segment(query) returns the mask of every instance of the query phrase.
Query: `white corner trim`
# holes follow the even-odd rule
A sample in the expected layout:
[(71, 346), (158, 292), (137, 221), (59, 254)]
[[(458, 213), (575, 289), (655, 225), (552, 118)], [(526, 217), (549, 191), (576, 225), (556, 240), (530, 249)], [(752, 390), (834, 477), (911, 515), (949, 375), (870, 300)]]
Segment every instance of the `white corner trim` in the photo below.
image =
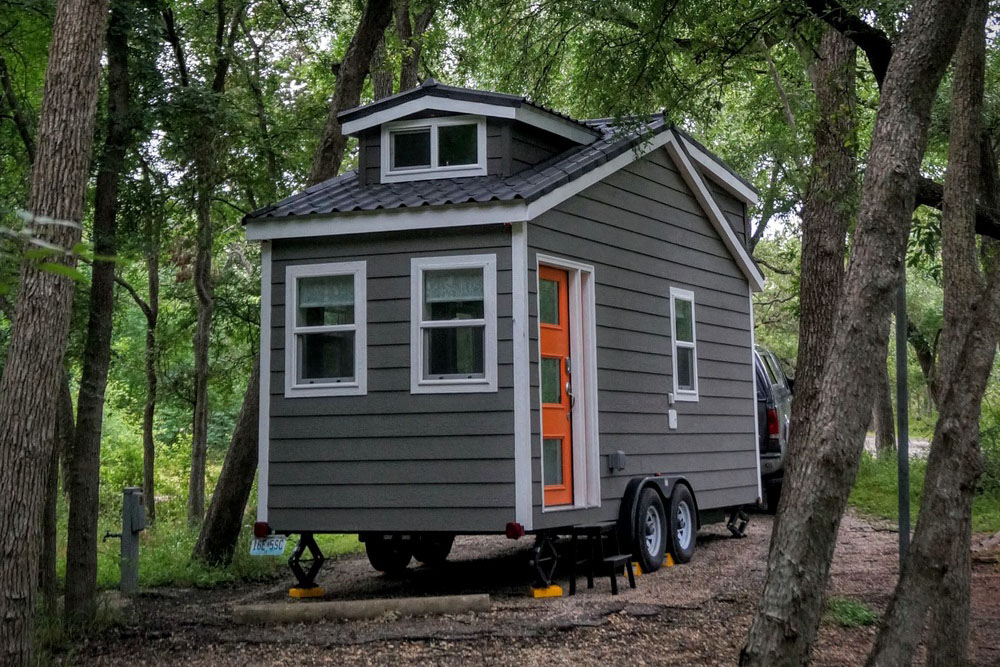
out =
[(728, 192), (751, 206), (755, 206), (759, 199), (757, 193), (727, 170), (708, 154), (686, 138), (680, 137), (684, 147), (690, 156), (705, 173)]
[(514, 402), (515, 520), (530, 532), (533, 526), (531, 468), (532, 461), (531, 448), (530, 366), (529, 345), (528, 262), (527, 222), (517, 222), (512, 225), (511, 236), (513, 357)]
[(517, 120), (563, 137), (580, 144), (589, 144), (596, 140), (596, 135), (572, 121), (526, 106), (509, 106), (446, 98), (430, 94), (393, 106), (341, 125), (341, 130), (346, 136), (411, 115), (427, 111), (439, 111), (447, 113), (470, 114)]
[[(464, 115), (385, 123), (381, 127), (380, 162), (382, 183), (388, 183), (447, 178), (481, 176), (487, 175), (487, 137), (485, 117)], [(476, 124), (477, 160), (475, 164), (439, 167), (439, 128), (443, 126), (466, 125)], [(392, 152), (391, 135), (395, 131), (425, 129), (429, 131), (430, 166), (417, 168), (393, 169), (391, 163)]]
[(685, 181), (706, 213), (708, 218), (722, 238), (724, 244), (737, 261), (742, 271), (755, 291), (763, 290), (765, 280), (728, 223), (697, 170), (690, 161), (678, 135), (671, 129), (663, 134), (671, 136), (666, 143), (667, 151), (675, 163)]
[[(367, 395), (367, 318), (366, 261), (315, 264), (299, 264), (287, 266), (285, 280), (286, 297), (285, 308), (285, 398), (298, 398), (361, 395)], [(319, 333), (330, 331), (354, 331), (354, 380), (349, 382), (306, 383), (300, 384), (296, 383), (297, 349), (296, 335), (311, 331)], [(304, 328), (297, 326), (296, 319), (298, 278), (305, 277), (336, 276), (338, 275), (352, 275), (354, 285), (354, 324)]]
[[(670, 332), (672, 356), (672, 373), (673, 397), (675, 402), (699, 402), (699, 395), (698, 361), (697, 342), (696, 307), (694, 294), (692, 291), (671, 286), (669, 290), (670, 308), (670, 317), (671, 325)], [(678, 383), (677, 349), (678, 349), (675, 302), (679, 299), (690, 302), (691, 306), (692, 332), (692, 342), (684, 342), (683, 346), (692, 350), (692, 368), (693, 390), (681, 389)]]
[[(421, 257), (411, 257), (410, 298), (411, 310), (410, 314), (411, 394), (448, 393), (485, 393), (498, 391), (496, 254), (480, 254), (476, 255)], [(484, 327), (484, 378), (455, 379), (451, 378), (424, 379), (423, 330), (431, 326), (447, 326), (450, 322), (435, 323), (423, 321), (423, 277), (426, 270), (478, 268), (483, 269), (484, 311), (484, 320), (462, 320), (455, 323), (459, 325), (476, 325)]]
[(757, 414), (757, 376), (755, 364), (755, 323), (753, 309), (752, 290), (748, 290), (749, 309), (750, 347), (750, 368), (753, 391), (752, 395), (754, 432), (754, 444), (758, 503), (763, 499), (763, 491), (760, 464), (760, 453), (759, 422)]
[(264, 241), (261, 246), (261, 298), (259, 356), (259, 404), (258, 427), (258, 497), (257, 522), (267, 522), (268, 518), (269, 450), (270, 385), (271, 373), (271, 334), (272, 249), (270, 241)]

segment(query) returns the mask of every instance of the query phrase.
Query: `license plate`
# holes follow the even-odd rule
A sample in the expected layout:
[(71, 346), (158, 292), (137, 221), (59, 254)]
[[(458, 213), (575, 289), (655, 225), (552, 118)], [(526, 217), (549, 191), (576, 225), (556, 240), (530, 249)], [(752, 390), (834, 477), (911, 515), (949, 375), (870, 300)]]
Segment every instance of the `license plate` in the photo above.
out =
[(270, 536), (265, 538), (253, 538), (250, 547), (250, 556), (282, 556), (288, 539), (284, 536)]

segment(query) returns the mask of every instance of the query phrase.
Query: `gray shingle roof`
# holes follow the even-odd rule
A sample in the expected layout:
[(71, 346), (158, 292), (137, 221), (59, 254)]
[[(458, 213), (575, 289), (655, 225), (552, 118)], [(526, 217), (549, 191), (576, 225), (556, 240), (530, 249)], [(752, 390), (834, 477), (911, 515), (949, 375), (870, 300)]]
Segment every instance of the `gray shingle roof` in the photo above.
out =
[(302, 192), (248, 214), (243, 220), (329, 214), (343, 212), (482, 202), (523, 200), (530, 202), (575, 179), (671, 127), (661, 115), (654, 115), (644, 123), (631, 118), (616, 126), (611, 118), (580, 121), (601, 134), (599, 139), (587, 146), (576, 146), (544, 162), (506, 178), (495, 175), (361, 185), (356, 169), (313, 186)]

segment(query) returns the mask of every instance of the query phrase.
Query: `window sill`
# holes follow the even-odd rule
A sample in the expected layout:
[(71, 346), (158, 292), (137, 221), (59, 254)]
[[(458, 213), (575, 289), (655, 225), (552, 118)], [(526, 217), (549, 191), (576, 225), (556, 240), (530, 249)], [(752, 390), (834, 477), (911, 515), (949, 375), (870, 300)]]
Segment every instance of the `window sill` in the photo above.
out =
[(699, 402), (699, 395), (696, 393), (683, 393), (675, 392), (674, 397), (674, 402)]
[(456, 167), (421, 168), (405, 170), (390, 170), (383, 173), (381, 177), (381, 183), (387, 183), (450, 178), (486, 176), (487, 172), (485, 165), (465, 165)]
[(411, 394), (454, 393), (497, 393), (497, 383), (489, 379), (476, 379), (474, 380), (449, 380), (431, 381), (427, 380), (411, 385)]
[(367, 395), (367, 387), (357, 382), (350, 383), (324, 384), (314, 384), (294, 385), (286, 388), (285, 394), (285, 398), (302, 398), (325, 397)]

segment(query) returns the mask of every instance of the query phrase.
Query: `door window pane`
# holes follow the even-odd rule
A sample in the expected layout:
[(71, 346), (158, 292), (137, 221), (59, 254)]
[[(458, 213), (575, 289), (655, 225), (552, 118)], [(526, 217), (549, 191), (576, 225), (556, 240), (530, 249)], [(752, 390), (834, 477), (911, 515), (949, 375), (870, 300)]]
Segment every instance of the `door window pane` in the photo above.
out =
[(541, 363), (541, 385), (542, 403), (559, 404), (562, 402), (561, 393), (561, 385), (560, 362), (560, 358), (542, 358)]
[(562, 439), (543, 439), (543, 459), (544, 485), (563, 485), (563, 480)]
[(559, 283), (555, 281), (540, 279), (538, 296), (539, 298), (539, 318), (541, 323), (559, 325)]
[(396, 169), (401, 168), (430, 167), (430, 128), (425, 128), (414, 130), (403, 130), (392, 133), (392, 168)]
[(689, 342), (694, 342), (693, 332), (692, 311), (692, 305), (690, 301), (680, 299), (676, 299), (674, 303), (676, 323), (675, 324), (675, 334), (678, 341)]
[(687, 390), (694, 390), (693, 356), (694, 350), (690, 348), (677, 347), (676, 351), (677, 357), (677, 381), (678, 389)]
[(477, 163), (477, 123), (458, 125), (442, 125), (438, 127), (438, 166), (468, 165)]
[(354, 324), (354, 274), (298, 278), (298, 297), (297, 326), (325, 326)]
[(425, 367), (430, 377), (457, 376), (469, 378), (476, 377), (484, 377), (485, 365), (484, 343), (485, 333), (485, 326), (465, 326), (463, 327), (434, 327), (425, 330)]
[(324, 333), (305, 333), (297, 334), (299, 349), (298, 382), (308, 382), (350, 381), (354, 379), (354, 331)]

